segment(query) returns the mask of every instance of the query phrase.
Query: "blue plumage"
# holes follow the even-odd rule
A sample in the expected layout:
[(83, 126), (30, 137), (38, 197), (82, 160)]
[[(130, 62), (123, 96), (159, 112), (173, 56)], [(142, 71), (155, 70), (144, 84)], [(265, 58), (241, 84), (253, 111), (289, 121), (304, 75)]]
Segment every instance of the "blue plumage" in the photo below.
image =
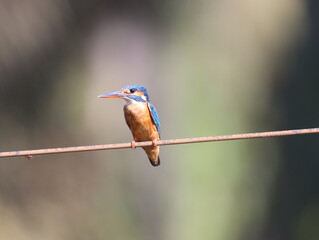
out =
[(140, 96), (134, 95), (130, 95), (129, 98), (138, 102), (148, 102), (145, 100)]
[(160, 133), (160, 122), (159, 117), (155, 108), (149, 101), (149, 96), (146, 88), (140, 85), (129, 85), (122, 88), (123, 89), (136, 89), (136, 91), (143, 92), (143, 93), (146, 98), (146, 100), (145, 101), (142, 97), (135, 95), (130, 95), (130, 98), (136, 101), (143, 102), (148, 102), (148, 106), (151, 114), (152, 119), (154, 122), (159, 133)]
[(155, 108), (151, 103), (148, 103), (148, 106), (151, 114), (152, 120), (153, 120), (155, 124), (159, 134), (160, 134), (160, 122), (159, 117)]
[(134, 139), (131, 144), (132, 148), (136, 148), (135, 147), (136, 142), (150, 141), (154, 142), (152, 146), (143, 147), (150, 161), (153, 166), (160, 166), (159, 147), (156, 142), (160, 139), (160, 122), (159, 117), (155, 108), (149, 101), (149, 96), (147, 90), (143, 86), (137, 85), (129, 85), (124, 87), (119, 91), (109, 93), (98, 96), (98, 97), (103, 98), (123, 98), (126, 102), (124, 109), (125, 120), (131, 131)]
[(149, 96), (146, 88), (140, 85), (130, 85), (123, 87), (122, 90), (127, 89), (134, 89), (139, 92), (143, 92), (144, 96), (146, 97), (146, 101), (149, 101)]

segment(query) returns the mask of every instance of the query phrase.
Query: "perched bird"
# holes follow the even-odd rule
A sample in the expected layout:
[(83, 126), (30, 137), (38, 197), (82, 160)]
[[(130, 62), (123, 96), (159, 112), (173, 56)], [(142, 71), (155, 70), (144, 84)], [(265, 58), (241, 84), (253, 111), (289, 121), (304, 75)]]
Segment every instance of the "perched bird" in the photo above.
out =
[(153, 141), (153, 146), (148, 146), (143, 148), (149, 158), (150, 162), (153, 166), (160, 166), (159, 149), (157, 142), (160, 138), (160, 123), (158, 115), (154, 106), (149, 102), (149, 98), (147, 90), (143, 86), (137, 85), (129, 85), (122, 88), (121, 90), (97, 96), (100, 98), (122, 98), (127, 102), (124, 106), (124, 114), (126, 122), (132, 133), (134, 139), (131, 144), (132, 148), (136, 148), (135, 147), (136, 142), (149, 141)]

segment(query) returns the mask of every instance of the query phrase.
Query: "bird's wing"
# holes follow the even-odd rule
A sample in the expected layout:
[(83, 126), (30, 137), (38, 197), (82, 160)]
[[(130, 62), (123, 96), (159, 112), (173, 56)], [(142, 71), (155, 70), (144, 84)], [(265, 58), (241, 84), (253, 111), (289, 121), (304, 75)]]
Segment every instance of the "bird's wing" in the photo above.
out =
[(158, 133), (160, 133), (160, 121), (156, 110), (154, 106), (150, 103), (148, 103), (148, 107), (150, 111), (151, 115), (153, 121), (156, 126)]

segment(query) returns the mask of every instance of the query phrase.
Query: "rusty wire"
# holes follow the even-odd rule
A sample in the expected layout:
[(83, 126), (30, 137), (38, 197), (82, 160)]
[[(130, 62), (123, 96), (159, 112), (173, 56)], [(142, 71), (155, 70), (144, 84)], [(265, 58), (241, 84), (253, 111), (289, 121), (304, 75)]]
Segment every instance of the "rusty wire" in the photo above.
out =
[[(308, 134), (315, 133), (319, 133), (319, 128), (309, 128), (307, 129), (301, 129), (291, 130), (277, 131), (267, 132), (249, 133), (228, 135), (207, 137), (189, 138), (178, 139), (162, 140), (157, 141), (157, 145), (161, 146), (164, 145), (182, 144), (191, 143), (210, 142), (223, 141), (244, 139), (259, 138), (274, 137), (294, 135)], [(13, 157), (23, 156), (28, 159), (32, 159), (32, 155), (36, 155), (55, 154), (59, 153), (82, 152), (88, 151), (107, 150), (114, 149), (131, 148), (133, 144), (129, 143), (120, 143), (116, 144), (110, 144), (98, 145), (84, 146), (74, 147), (54, 148), (42, 149), (17, 151), (7, 152), (0, 152), (0, 158)], [(148, 141), (150, 142), (137, 142), (135, 147), (141, 147), (152, 146), (154, 142)]]
[[(161, 140), (157, 141), (157, 145), (161, 146), (164, 145), (182, 144), (193, 143), (208, 142), (221, 141), (234, 140), (245, 139), (260, 138), (273, 137), (295, 135), (308, 134), (319, 133), (319, 128), (312, 128), (308, 129), (287, 130), (279, 131), (262, 132), (254, 133), (238, 134), (219, 136), (202, 137), (194, 138), (175, 139), (167, 140)], [(0, 158), (13, 157), (23, 156), (31, 160), (33, 155), (38, 155), (53, 154), (64, 153), (77, 152), (90, 151), (105, 150), (118, 149), (131, 148), (133, 144), (129, 143), (121, 143), (119, 144), (91, 145), (87, 146), (68, 147), (60, 148), (41, 149), (33, 150), (26, 150), (6, 152), (0, 152)], [(144, 142), (136, 142), (136, 147), (152, 146), (154, 142), (148, 141)]]

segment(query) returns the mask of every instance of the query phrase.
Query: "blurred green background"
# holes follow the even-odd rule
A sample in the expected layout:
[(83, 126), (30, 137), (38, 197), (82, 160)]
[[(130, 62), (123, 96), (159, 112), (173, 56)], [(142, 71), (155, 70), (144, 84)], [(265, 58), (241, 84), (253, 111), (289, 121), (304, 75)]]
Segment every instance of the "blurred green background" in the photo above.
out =
[[(163, 1), (155, 0), (124, 1), (80, 0), (0, 0), (0, 151), (128, 142), (133, 138), (125, 123), (122, 111), (124, 101), (97, 99), (97, 95), (117, 90), (128, 84), (140, 84), (146, 87), (160, 116), (163, 139), (194, 137), (263, 131), (319, 127), (318, 95), (319, 85), (319, 2), (315, 0), (260, 0)], [(317, 134), (276, 138), (168, 146), (160, 148), (162, 164), (158, 169), (151, 166), (142, 150), (121, 150), (39, 156), (29, 161), (23, 158), (1, 159), (0, 164), (0, 239), (79, 239), (182, 240), (205, 239), (232, 240), (290, 240), (319, 239), (319, 151)]]

